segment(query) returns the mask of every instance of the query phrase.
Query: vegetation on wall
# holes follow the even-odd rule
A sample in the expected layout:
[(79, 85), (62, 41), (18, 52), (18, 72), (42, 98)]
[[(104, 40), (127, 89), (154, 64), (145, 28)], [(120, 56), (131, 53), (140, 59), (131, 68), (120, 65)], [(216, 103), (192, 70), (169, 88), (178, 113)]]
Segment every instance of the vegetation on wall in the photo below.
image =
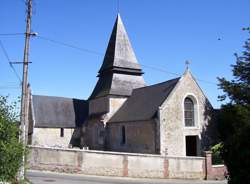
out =
[(224, 95), (218, 97), (222, 100), (228, 99), (230, 101), (222, 106), (219, 117), (219, 127), (220, 137), (222, 142), (221, 155), (227, 167), (229, 174), (230, 179), (228, 181), (230, 184), (249, 183), (250, 179), (250, 136), (250, 38), (245, 43), (243, 52), (240, 57), (235, 53), (236, 59), (236, 64), (232, 65), (232, 70), (234, 79), (230, 81), (223, 78), (219, 78), (219, 84), (220, 88), (224, 91)]
[(15, 180), (19, 169), (22, 163), (22, 155), (24, 152), (24, 146), (19, 142), (18, 137), (19, 133), (18, 120), (17, 122), (18, 118), (16, 111), (17, 107), (17, 103), (9, 103), (8, 101), (8, 97), (6, 97), (0, 96), (0, 182), (3, 181), (9, 181), (11, 182)]
[(222, 161), (221, 155), (222, 143), (217, 143), (219, 144), (214, 144), (216, 145), (212, 146), (210, 150), (212, 151), (212, 164), (215, 165), (224, 164), (223, 159)]

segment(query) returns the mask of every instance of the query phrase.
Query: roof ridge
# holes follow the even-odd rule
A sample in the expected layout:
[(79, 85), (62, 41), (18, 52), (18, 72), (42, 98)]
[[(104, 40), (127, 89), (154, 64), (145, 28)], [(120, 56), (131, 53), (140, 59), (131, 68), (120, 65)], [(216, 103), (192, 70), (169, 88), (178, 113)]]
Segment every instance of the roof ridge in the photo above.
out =
[(154, 84), (142, 87), (137, 88), (132, 91), (139, 90), (145, 88), (149, 88), (164, 84), (165, 83), (176, 80), (178, 80), (182, 77), (176, 77), (178, 78), (174, 78), (169, 80)]
[(32, 96), (42, 97), (46, 97), (57, 98), (69, 99), (73, 100), (73, 99), (77, 100), (88, 101), (88, 100), (76, 98), (65, 97), (59, 96), (52, 96), (44, 95), (40, 95), (32, 94)]

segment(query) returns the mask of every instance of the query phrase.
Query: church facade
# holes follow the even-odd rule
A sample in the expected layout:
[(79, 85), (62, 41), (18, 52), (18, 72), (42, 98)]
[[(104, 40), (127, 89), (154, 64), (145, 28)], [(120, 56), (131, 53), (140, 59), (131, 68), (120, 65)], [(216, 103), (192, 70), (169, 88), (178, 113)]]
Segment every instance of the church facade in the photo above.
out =
[(120, 16), (118, 15), (115, 22), (105, 55), (103, 63), (98, 73), (98, 81), (90, 97), (86, 100), (71, 99), (67, 98), (42, 96), (32, 95), (30, 106), (29, 142), (34, 145), (58, 147), (77, 147), (98, 150), (157, 154), (173, 156), (201, 156), (202, 152), (208, 148), (213, 142), (216, 132), (213, 126), (213, 109), (188, 67), (182, 76), (153, 85), (147, 86), (143, 78), (143, 71), (137, 60)]

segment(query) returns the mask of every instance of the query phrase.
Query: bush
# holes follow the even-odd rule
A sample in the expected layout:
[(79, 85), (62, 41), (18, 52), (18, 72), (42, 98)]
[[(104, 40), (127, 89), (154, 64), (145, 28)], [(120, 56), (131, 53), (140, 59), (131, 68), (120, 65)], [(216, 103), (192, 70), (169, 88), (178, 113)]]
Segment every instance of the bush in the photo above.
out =
[(221, 157), (222, 143), (219, 143), (211, 147), (212, 155), (212, 164), (215, 165), (222, 164), (224, 163)]
[(22, 163), (22, 156), (24, 152), (24, 146), (18, 141), (19, 130), (17, 122), (18, 117), (16, 111), (16, 103), (10, 104), (8, 102), (8, 97), (6, 97), (0, 96), (0, 181), (14, 181), (16, 178), (19, 169)]

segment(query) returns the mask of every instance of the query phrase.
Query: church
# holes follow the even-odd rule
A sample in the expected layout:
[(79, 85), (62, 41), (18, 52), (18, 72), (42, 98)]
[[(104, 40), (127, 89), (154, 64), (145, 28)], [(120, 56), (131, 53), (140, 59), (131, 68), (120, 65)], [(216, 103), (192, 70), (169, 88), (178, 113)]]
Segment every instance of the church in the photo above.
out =
[(48, 147), (75, 148), (121, 152), (156, 154), (172, 156), (201, 156), (203, 151), (207, 149), (214, 142), (215, 132), (213, 114), (214, 110), (200, 87), (188, 67), (187, 67), (182, 76), (152, 85), (147, 85), (144, 80), (142, 68), (138, 62), (119, 13), (116, 19), (106, 51), (103, 62), (98, 73), (98, 81), (92, 93), (87, 100), (74, 99), (69, 98), (35, 95), (30, 95), (28, 143), (34, 145)]

